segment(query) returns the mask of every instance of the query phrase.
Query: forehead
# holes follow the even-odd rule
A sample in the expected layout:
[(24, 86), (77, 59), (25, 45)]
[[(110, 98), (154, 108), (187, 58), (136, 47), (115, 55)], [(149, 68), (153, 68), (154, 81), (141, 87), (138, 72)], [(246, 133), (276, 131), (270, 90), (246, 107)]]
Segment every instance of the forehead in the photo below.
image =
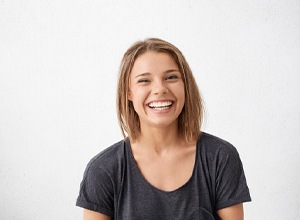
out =
[(154, 73), (158, 73), (163, 72), (170, 69), (174, 69), (179, 70), (178, 66), (175, 61), (173, 57), (170, 54), (166, 53), (149, 51), (141, 55), (135, 60), (131, 73), (132, 75), (139, 74), (143, 72)]

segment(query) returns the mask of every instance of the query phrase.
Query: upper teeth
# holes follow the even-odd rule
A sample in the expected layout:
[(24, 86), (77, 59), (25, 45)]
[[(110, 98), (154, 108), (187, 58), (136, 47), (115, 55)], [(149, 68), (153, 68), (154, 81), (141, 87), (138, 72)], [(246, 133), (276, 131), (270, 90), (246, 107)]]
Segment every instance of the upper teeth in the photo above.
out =
[(159, 102), (151, 102), (149, 105), (149, 107), (157, 107), (155, 108), (160, 107), (164, 107), (169, 106), (173, 103), (170, 101), (161, 102), (157, 101)]

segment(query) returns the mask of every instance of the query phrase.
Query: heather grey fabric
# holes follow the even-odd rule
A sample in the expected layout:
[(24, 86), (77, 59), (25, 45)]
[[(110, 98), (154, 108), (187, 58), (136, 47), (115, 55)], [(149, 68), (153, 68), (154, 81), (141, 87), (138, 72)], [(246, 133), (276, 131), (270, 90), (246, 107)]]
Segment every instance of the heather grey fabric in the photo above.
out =
[(76, 205), (81, 207), (111, 216), (115, 220), (119, 219), (142, 220), (152, 219), (173, 220), (192, 220), (199, 219), (208, 220), (219, 219), (216, 213), (218, 209), (249, 201), (251, 200), (242, 165), (238, 152), (231, 144), (221, 139), (203, 132), (197, 143), (196, 161), (192, 175), (188, 182), (178, 189), (170, 192), (165, 192), (154, 187), (144, 179), (138, 168), (131, 151), (129, 140), (119, 142), (108, 148), (93, 158), (87, 166), (80, 188), (80, 192), (77, 200)]

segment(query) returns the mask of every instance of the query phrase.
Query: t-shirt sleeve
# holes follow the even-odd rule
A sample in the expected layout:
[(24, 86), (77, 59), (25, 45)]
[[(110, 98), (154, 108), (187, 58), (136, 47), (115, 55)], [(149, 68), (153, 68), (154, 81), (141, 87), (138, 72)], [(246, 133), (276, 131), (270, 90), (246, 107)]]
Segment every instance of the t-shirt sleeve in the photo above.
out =
[(251, 199), (244, 172), (243, 167), (241, 160), (237, 151), (233, 146), (229, 146), (229, 147), (221, 150), (218, 159), (217, 169), (216, 176), (216, 208), (217, 210), (245, 202), (251, 201)]
[(82, 182), (81, 182), (79, 195), (76, 202), (76, 205), (83, 208), (94, 211), (113, 217), (114, 210), (114, 194), (113, 183), (112, 179), (108, 173), (102, 168), (91, 161), (86, 168)]

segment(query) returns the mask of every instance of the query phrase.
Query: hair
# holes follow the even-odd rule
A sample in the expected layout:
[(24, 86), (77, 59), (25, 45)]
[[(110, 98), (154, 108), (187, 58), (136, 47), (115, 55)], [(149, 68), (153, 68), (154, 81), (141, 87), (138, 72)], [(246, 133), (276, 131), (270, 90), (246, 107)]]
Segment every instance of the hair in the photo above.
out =
[(139, 116), (135, 111), (132, 102), (128, 99), (130, 75), (135, 61), (140, 55), (150, 51), (160, 53), (165, 53), (171, 55), (178, 66), (184, 83), (185, 99), (185, 103), (181, 113), (178, 117), (178, 127), (179, 135), (183, 137), (186, 141), (197, 140), (202, 131), (200, 131), (204, 113), (203, 102), (198, 87), (188, 64), (180, 50), (169, 42), (156, 38), (148, 38), (143, 41), (139, 41), (133, 44), (125, 53), (121, 62), (119, 72), (117, 92), (117, 112), (119, 124), (124, 138), (126, 138), (126, 133), (127, 133), (131, 141), (135, 141), (141, 133)]

